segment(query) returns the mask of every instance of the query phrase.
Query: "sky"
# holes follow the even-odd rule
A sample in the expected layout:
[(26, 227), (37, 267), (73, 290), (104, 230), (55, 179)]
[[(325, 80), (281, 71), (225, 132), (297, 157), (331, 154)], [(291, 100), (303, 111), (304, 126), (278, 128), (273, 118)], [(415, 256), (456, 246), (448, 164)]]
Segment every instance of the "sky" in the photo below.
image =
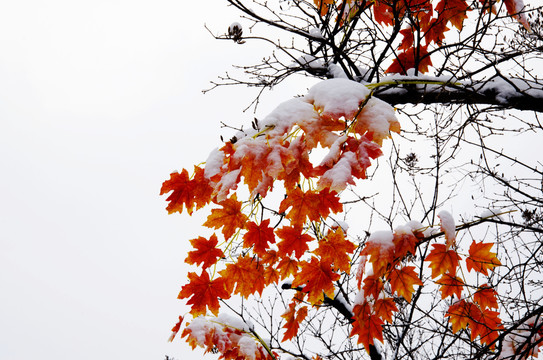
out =
[[(205, 28), (204, 23), (215, 33), (224, 33), (232, 21), (244, 22), (235, 11), (225, 6), (225, 1), (115, 0), (76, 1), (72, 0), (23, 0), (0, 2), (0, 360), (99, 359), (161, 360), (167, 355), (176, 359), (201, 359), (201, 353), (190, 353), (183, 341), (166, 342), (179, 315), (188, 311), (176, 297), (190, 268), (183, 263), (190, 239), (196, 237), (203, 218), (167, 214), (165, 198), (159, 196), (161, 184), (174, 171), (205, 161), (209, 152), (220, 144), (219, 134), (229, 135), (220, 125), (221, 121), (234, 124), (251, 120), (254, 114), (242, 112), (254, 92), (243, 89), (219, 89), (204, 96), (200, 91), (234, 65), (264, 56), (253, 45), (214, 40)], [(282, 101), (294, 96), (288, 90), (276, 95)]]

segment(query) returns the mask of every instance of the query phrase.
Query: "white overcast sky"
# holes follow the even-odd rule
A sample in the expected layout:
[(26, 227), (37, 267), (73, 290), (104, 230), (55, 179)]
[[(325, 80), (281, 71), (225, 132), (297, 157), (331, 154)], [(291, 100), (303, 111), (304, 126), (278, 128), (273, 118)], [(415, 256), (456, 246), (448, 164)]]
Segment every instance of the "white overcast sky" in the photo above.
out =
[[(166, 354), (179, 359), (199, 359), (201, 354), (188, 352), (183, 342), (168, 344), (167, 339), (178, 315), (187, 311), (176, 297), (190, 269), (183, 264), (189, 239), (196, 237), (199, 228), (187, 216), (167, 215), (165, 198), (158, 196), (161, 184), (171, 172), (204, 161), (211, 150), (219, 145), (220, 121), (239, 122), (254, 115), (240, 112), (248, 103), (244, 90), (223, 89), (204, 96), (200, 92), (234, 63), (263, 56), (251, 44), (239, 45), (214, 40), (204, 28), (204, 22), (216, 32), (224, 32), (232, 21), (244, 21), (221, 0), (192, 1), (170, 0), (49, 0), (0, 1), (0, 360), (36, 360), (101, 359), (162, 360)], [(295, 94), (280, 93), (279, 99), (285, 100)]]

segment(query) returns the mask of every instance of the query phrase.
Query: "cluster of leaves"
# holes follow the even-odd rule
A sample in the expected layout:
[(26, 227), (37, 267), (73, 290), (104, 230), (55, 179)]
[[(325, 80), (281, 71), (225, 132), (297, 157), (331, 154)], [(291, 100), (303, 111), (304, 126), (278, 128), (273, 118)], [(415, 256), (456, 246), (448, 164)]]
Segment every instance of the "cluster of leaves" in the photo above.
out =
[[(337, 297), (341, 276), (350, 274), (354, 253), (360, 255), (356, 275), (358, 292), (348, 320), (353, 324), (349, 335), (356, 336), (368, 351), (375, 340), (383, 341), (383, 324), (391, 323), (398, 310), (397, 303), (401, 297), (409, 303), (422, 286), (432, 282), (438, 285), (443, 299), (454, 298), (444, 315), (449, 320), (453, 332), (470, 331), (471, 339), (493, 348), (502, 328), (495, 291), (491, 285), (470, 285), (462, 268), (488, 277), (501, 263), (491, 249), (493, 244), (473, 241), (464, 260), (456, 245), (454, 220), (447, 212), (440, 213), (441, 225), (446, 240), (445, 244), (434, 243), (428, 254), (416, 253), (420, 244), (427, 243), (429, 234), (420, 223), (411, 223), (392, 232), (375, 232), (365, 244), (358, 245), (349, 240), (344, 229), (332, 216), (344, 210), (338, 194), (357, 179), (364, 179), (371, 160), (380, 156), (382, 141), (400, 129), (393, 109), (387, 104), (373, 97), (365, 86), (348, 80), (332, 79), (315, 85), (306, 96), (284, 103), (252, 130), (239, 133), (236, 138), (211, 154), (204, 168), (196, 167), (191, 177), (186, 170), (173, 174), (162, 186), (161, 194), (171, 193), (167, 199), (169, 212), (191, 212), (211, 204), (215, 205), (203, 226), (221, 232), (191, 240), (194, 249), (187, 254), (186, 262), (201, 267), (200, 274), (191, 271), (179, 294), (191, 307), (190, 313), (195, 319), (182, 333), (193, 347), (198, 345), (221, 354), (224, 359), (252, 358), (257, 359), (278, 358), (252, 328), (242, 329), (217, 319), (203, 317), (209, 313), (219, 315), (220, 301), (238, 295), (244, 298), (261, 295), (268, 286), (287, 280), (288, 288), (297, 290), (284, 314), (283, 341), (289, 341), (297, 334), (308, 313), (308, 306), (319, 307), (325, 300)], [(310, 160), (311, 151), (323, 154), (320, 163)], [(414, 266), (414, 262), (421, 260), (428, 264), (426, 268)], [(237, 200), (245, 192), (248, 200)], [(272, 196), (279, 189), (283, 197)], [(257, 345), (248, 346), (248, 339)], [(180, 322), (173, 331), (179, 331)]]
[[(431, 57), (431, 46), (441, 46), (447, 32), (451, 29), (449, 26), (462, 30), (467, 13), (473, 9), (466, 0), (441, 0), (437, 1), (423, 0), (379, 0), (375, 1), (357, 0), (314, 0), (315, 6), (319, 9), (320, 15), (324, 17), (331, 13), (340, 14), (339, 21), (343, 27), (366, 10), (372, 10), (375, 21), (383, 26), (397, 27), (402, 38), (392, 63), (385, 72), (390, 73), (397, 73), (405, 75), (409, 69), (415, 69), (415, 73), (426, 73), (432, 64)], [(508, 14), (516, 18), (529, 31), (530, 26), (523, 12), (524, 5), (522, 0), (503, 0)], [(496, 0), (479, 0), (481, 16), (490, 11), (496, 15), (497, 10)]]

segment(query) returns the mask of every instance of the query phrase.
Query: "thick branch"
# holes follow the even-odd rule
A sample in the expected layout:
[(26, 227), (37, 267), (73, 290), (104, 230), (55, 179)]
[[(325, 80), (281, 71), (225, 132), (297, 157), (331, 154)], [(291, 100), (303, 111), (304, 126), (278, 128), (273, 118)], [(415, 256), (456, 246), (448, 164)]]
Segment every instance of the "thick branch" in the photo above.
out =
[(452, 104), (480, 104), (493, 105), (505, 108), (543, 112), (543, 85), (538, 83), (521, 79), (506, 79), (498, 76), (492, 79), (467, 85), (463, 85), (458, 83), (449, 85), (421, 85), (400, 83), (403, 79), (397, 83), (376, 88), (374, 95), (392, 105), (405, 104), (431, 104), (435, 103)]

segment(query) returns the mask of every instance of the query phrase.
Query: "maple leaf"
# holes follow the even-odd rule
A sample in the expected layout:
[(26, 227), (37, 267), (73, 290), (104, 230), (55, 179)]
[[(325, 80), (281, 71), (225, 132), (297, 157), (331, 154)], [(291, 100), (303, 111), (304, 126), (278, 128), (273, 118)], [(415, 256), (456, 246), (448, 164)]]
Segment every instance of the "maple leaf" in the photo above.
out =
[(427, 50), (427, 45), (424, 46), (412, 47), (405, 51), (398, 53), (396, 58), (393, 61), (393, 62), (385, 72), (388, 73), (397, 73), (402, 75), (406, 75), (408, 70), (416, 67), (419, 72), (424, 73), (428, 72), (428, 67), (432, 65), (430, 57)]
[(400, 30), (400, 34), (404, 37), (403, 38), (398, 49), (399, 50), (407, 50), (413, 46), (414, 40), (414, 29), (411, 27), (408, 28)]
[(394, 231), (393, 238), (393, 242), (395, 247), (394, 252), (395, 257), (402, 259), (408, 254), (414, 255), (416, 251), (416, 246), (420, 240), (410, 231), (406, 231), (403, 228), (399, 230), (398, 229)]
[(175, 337), (179, 331), (183, 320), (184, 316), (179, 316), (179, 320), (178, 321), (171, 330), (172, 332), (168, 340), (168, 342), (172, 342)]
[(442, 299), (445, 299), (446, 297), (455, 295), (460, 300), (464, 284), (464, 283), (459, 277), (448, 274), (443, 274), (441, 278), (436, 282), (440, 286), (441, 296)]
[(239, 294), (246, 298), (250, 295), (256, 292), (262, 294), (266, 281), (264, 277), (262, 266), (258, 262), (247, 256), (237, 257), (236, 263), (231, 264), (227, 264), (225, 269), (218, 273), (225, 279), (227, 291)]
[(395, 268), (390, 272), (389, 277), (392, 292), (396, 292), (398, 295), (404, 297), (410, 303), (414, 290), (414, 286), (417, 285), (422, 286), (423, 284), (419, 277), (417, 275), (415, 271), (414, 272), (415, 267), (411, 266), (407, 266), (400, 269)]
[(278, 263), (277, 267), (279, 271), (281, 279), (283, 279), (287, 278), (292, 275), (296, 275), (298, 271), (299, 265), (298, 266), (298, 261), (287, 256), (282, 258), (280, 262)]
[(394, 261), (394, 245), (392, 241), (393, 237), (392, 233), (388, 232), (374, 232), (361, 252), (361, 255), (369, 255), (370, 257), (369, 261), (372, 265), (374, 274), (378, 277), (384, 275), (388, 267)]
[(450, 21), (452, 25), (456, 27), (458, 30), (462, 30), (463, 25), (463, 21), (467, 18), (466, 12), (471, 10), (467, 4), (465, 0), (441, 0), (436, 6), (436, 10), (439, 14), (439, 18), (444, 19), (444, 21)]
[(226, 282), (222, 277), (214, 280), (210, 280), (209, 275), (205, 269), (200, 276), (193, 272), (188, 273), (189, 284), (183, 286), (178, 296), (178, 299), (190, 298), (187, 302), (188, 305), (192, 305), (190, 312), (194, 317), (206, 314), (206, 306), (213, 314), (218, 315), (219, 305), (218, 299), (228, 299), (231, 295), (226, 289)]
[(364, 280), (364, 284), (363, 289), (365, 295), (368, 296), (373, 296), (374, 299), (378, 299), (380, 294), (384, 287), (383, 281), (381, 280), (380, 276), (372, 275), (371, 276), (367, 276)]
[(304, 261), (301, 262), (301, 269), (299, 273), (295, 275), (292, 287), (296, 287), (301, 286), (304, 293), (308, 293), (308, 301), (312, 304), (316, 304), (320, 302), (324, 299), (324, 294), (331, 298), (334, 298), (334, 292), (335, 288), (332, 281), (337, 281), (340, 277), (340, 275), (334, 272), (330, 263), (320, 261), (316, 258), (312, 257), (310, 262)]
[(478, 304), (481, 309), (492, 308), (498, 308), (497, 297), (496, 299), (497, 294), (496, 291), (487, 284), (482, 284), (478, 289), (473, 296), (474, 302)]
[(432, 19), (428, 25), (424, 30), (424, 37), (426, 41), (426, 44), (430, 44), (432, 42), (441, 47), (442, 42), (445, 37), (444, 33), (451, 29), (446, 26), (447, 20), (441, 16), (436, 19)]
[(346, 239), (342, 229), (338, 227), (335, 231), (329, 232), (325, 238), (319, 241), (318, 247), (314, 252), (315, 255), (320, 256), (321, 261), (329, 262), (334, 264), (336, 268), (347, 273), (350, 273), (350, 255), (357, 248), (353, 243)]
[(448, 317), (451, 324), (453, 333), (457, 333), (460, 329), (466, 329), (468, 322), (468, 318), (469, 314), (466, 308), (468, 306), (466, 300), (460, 300), (451, 305), (444, 317)]
[(314, 0), (314, 3), (320, 13), (320, 16), (325, 16), (329, 10), (330, 7), (334, 4), (334, 0)]
[(278, 243), (279, 253), (286, 255), (294, 253), (296, 258), (299, 259), (303, 255), (306, 250), (309, 250), (307, 243), (313, 241), (313, 238), (307, 234), (303, 234), (301, 226), (286, 226), (276, 230), (277, 236), (283, 240)]
[(305, 139), (305, 135), (304, 135), (290, 143), (289, 149), (294, 158), (294, 162), (289, 162), (285, 168), (285, 172), (283, 172), (278, 175), (278, 179), (284, 181), (285, 189), (292, 190), (297, 187), (300, 180), (300, 175), (310, 178), (313, 173), (313, 165), (309, 160), (309, 152), (306, 145)]
[(185, 261), (186, 263), (191, 264), (198, 264), (202, 263), (202, 268), (205, 269), (212, 265), (216, 263), (218, 259), (225, 256), (221, 249), (215, 248), (218, 243), (217, 237), (214, 233), (208, 240), (203, 237), (199, 237), (195, 239), (190, 240), (191, 245), (197, 250), (187, 252), (189, 253)]
[(493, 245), (492, 243), (487, 244), (481, 243), (476, 243), (474, 239), (469, 249), (469, 256), (466, 260), (466, 264), (468, 271), (474, 270), (485, 275), (488, 275), (488, 270), (491, 270), (495, 267), (501, 265), (501, 262), (496, 258), (496, 253), (490, 252)]
[(321, 216), (325, 218), (329, 215), (332, 210), (335, 213), (343, 210), (343, 208), (339, 200), (336, 192), (325, 189), (317, 193), (310, 190), (304, 193), (298, 186), (294, 190), (287, 192), (287, 197), (280, 203), (279, 212), (283, 213), (292, 206), (292, 208), (286, 215), (293, 225), (301, 225), (305, 223), (306, 219), (313, 221), (319, 221)]
[(241, 212), (242, 203), (237, 200), (236, 193), (230, 198), (226, 199), (218, 204), (223, 207), (220, 209), (212, 209), (211, 213), (203, 225), (207, 227), (218, 229), (222, 227), (222, 232), (226, 241), (235, 233), (237, 229), (242, 229), (247, 220), (247, 216)]
[(382, 342), (383, 341), (382, 326), (384, 323), (379, 316), (374, 315), (370, 306), (366, 301), (365, 303), (355, 305), (353, 309), (353, 320), (350, 336), (358, 335), (358, 343), (362, 343), (369, 354), (370, 345), (374, 345), (374, 338)]
[(244, 182), (248, 187), (252, 195), (259, 184), (263, 177), (268, 162), (266, 159), (272, 148), (265, 142), (261, 141), (245, 141), (236, 147), (236, 151), (233, 157), (235, 160), (240, 162), (240, 168), (241, 170), (240, 175), (244, 177)]
[(380, 317), (384, 321), (391, 323), (392, 321), (392, 317), (393, 313), (398, 312), (398, 308), (396, 307), (395, 302), (393, 298), (380, 298), (375, 301), (373, 306), (375, 314)]
[(426, 257), (425, 261), (429, 261), (430, 263), (429, 267), (432, 269), (432, 278), (435, 278), (441, 275), (446, 274), (456, 274), (456, 270), (458, 266), (458, 262), (461, 258), (453, 249), (447, 250), (446, 245), (442, 244), (432, 244), (433, 248), (430, 252)]
[(472, 303), (468, 303), (467, 309), (468, 323), (471, 330), (471, 340), (474, 341), (479, 335), (481, 343), (488, 344), (493, 350), (495, 340), (499, 337), (499, 330), (503, 328), (498, 312), (489, 310), (482, 311), (478, 306)]
[(209, 180), (204, 177), (204, 170), (196, 166), (195, 167), (194, 179), (190, 180), (187, 170), (183, 169), (181, 173), (172, 173), (169, 180), (164, 181), (161, 188), (160, 195), (172, 192), (166, 201), (170, 202), (166, 208), (169, 214), (176, 212), (182, 213), (184, 206), (189, 214), (193, 213), (194, 208), (199, 209), (208, 204), (211, 199), (213, 189), (209, 184)]
[(298, 314), (296, 314), (296, 302), (292, 302), (289, 304), (289, 308), (284, 314), (280, 315), (287, 321), (283, 326), (286, 330), (283, 336), (282, 342), (289, 340), (297, 335), (301, 322), (305, 319), (308, 313), (308, 310), (306, 306), (303, 306), (298, 309)]
[(271, 219), (266, 219), (259, 225), (253, 222), (248, 223), (246, 227), (248, 231), (244, 234), (243, 239), (243, 246), (247, 248), (254, 246), (253, 249), (254, 253), (260, 256), (265, 255), (268, 247), (268, 243), (272, 244), (275, 243), (275, 237), (273, 229), (269, 225)]
[(379, 23), (386, 25), (392, 25), (394, 20), (394, 16), (392, 7), (386, 2), (388, 1), (378, 0), (375, 1), (373, 9), (375, 20)]

